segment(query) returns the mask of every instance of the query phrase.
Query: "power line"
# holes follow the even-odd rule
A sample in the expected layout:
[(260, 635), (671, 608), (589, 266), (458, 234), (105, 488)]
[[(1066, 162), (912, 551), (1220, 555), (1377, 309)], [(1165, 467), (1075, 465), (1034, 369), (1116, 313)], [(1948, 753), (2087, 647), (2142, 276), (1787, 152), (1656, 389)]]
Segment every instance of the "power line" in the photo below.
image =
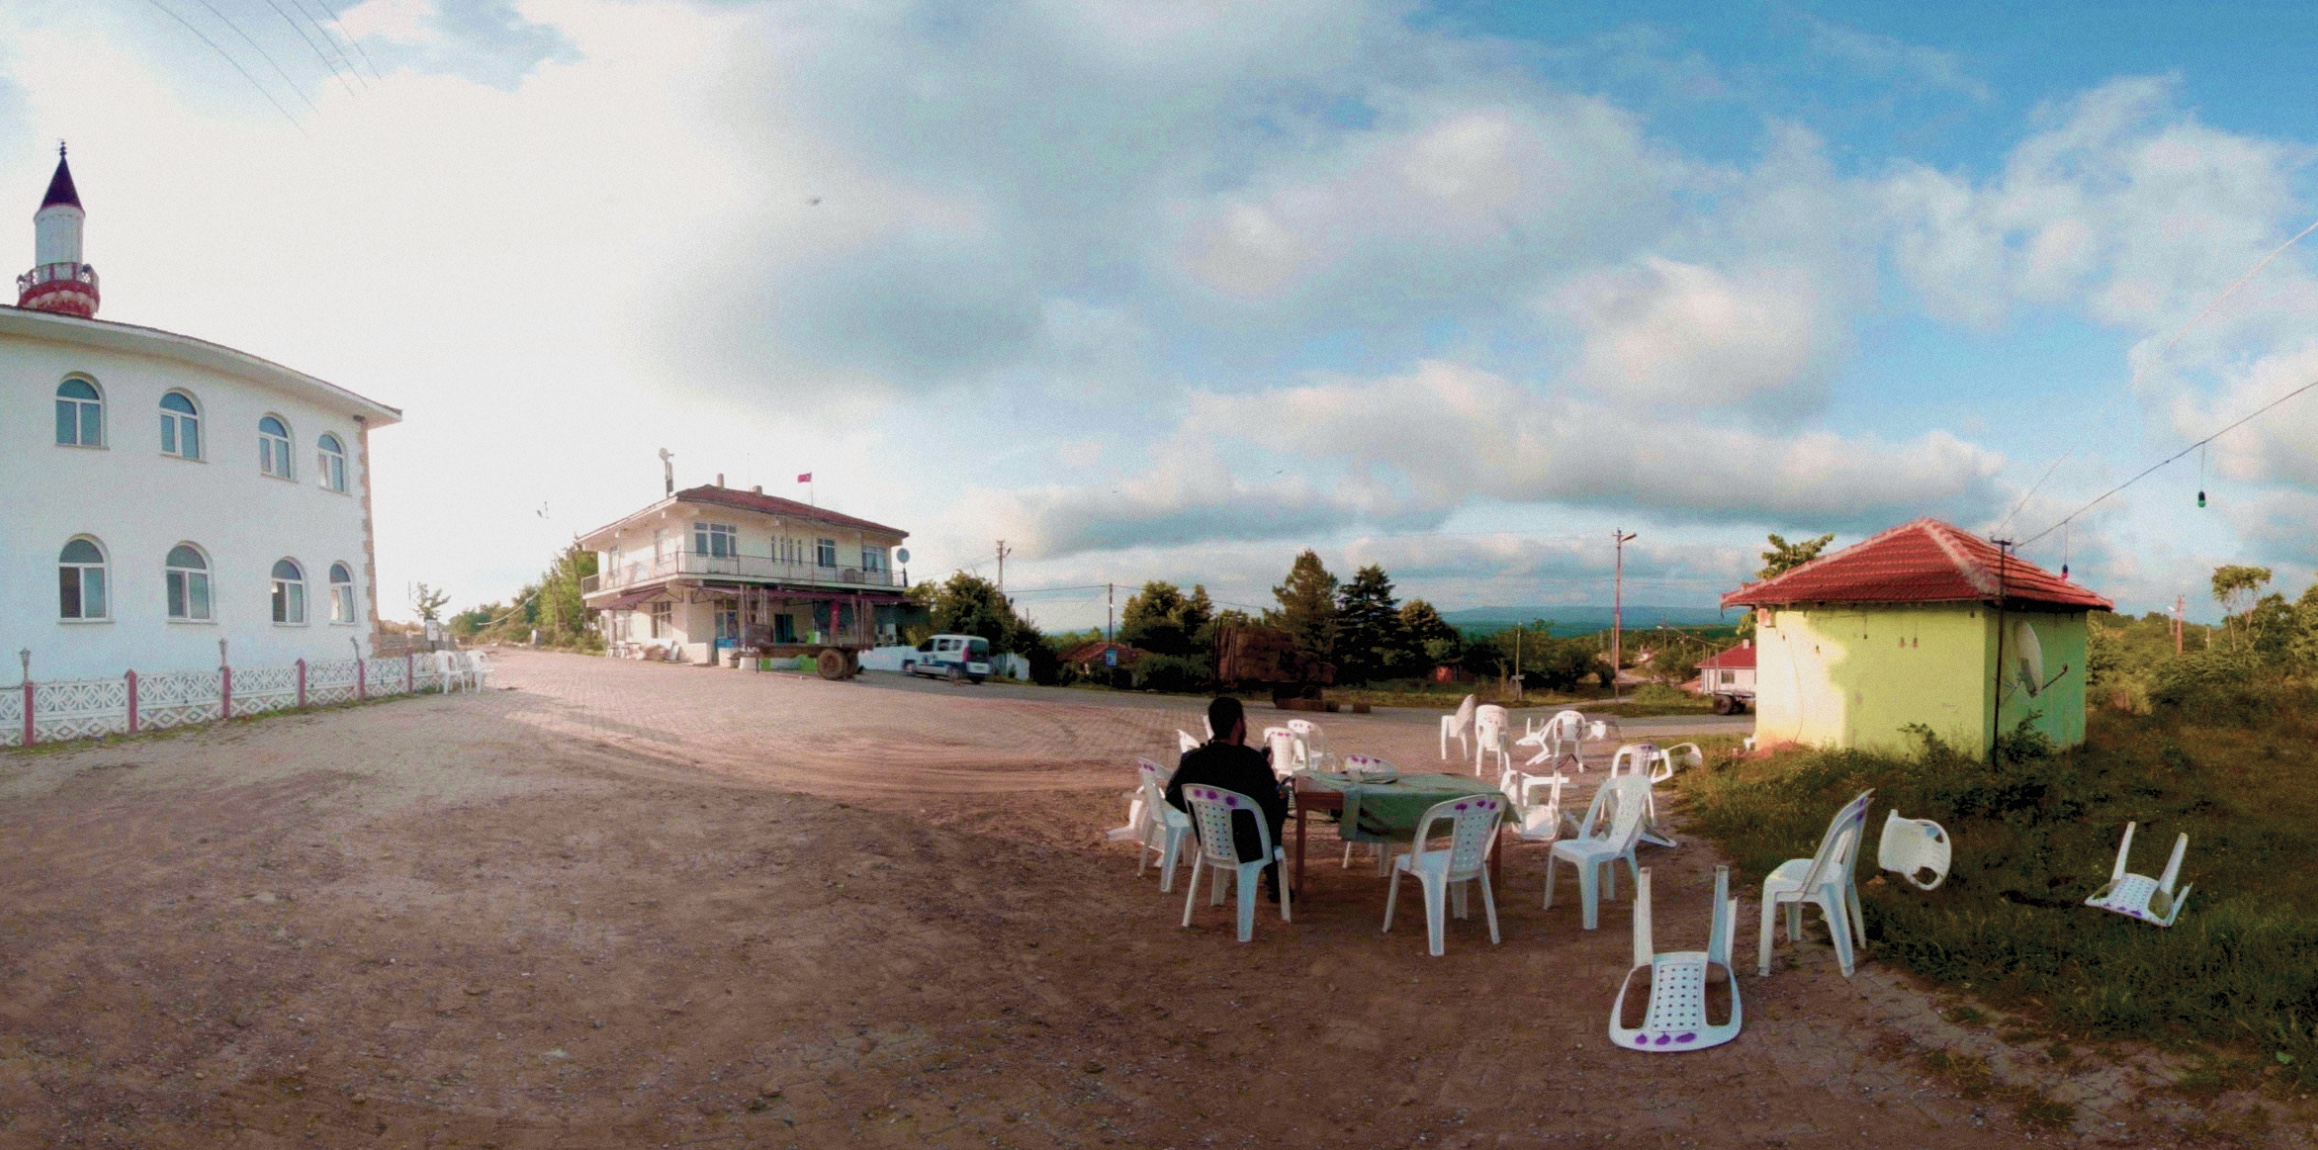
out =
[(285, 107), (237, 60), (220, 45), (177, 12), (163, 5), (160, 0), (147, 0), (148, 4), (163, 12), (195, 35), (239, 73), (303, 135), (306, 131), (294, 115)]
[(307, 45), (335, 81), (345, 88), (350, 96), (355, 94), (352, 86), (348, 85), (336, 66), (314, 41), (312, 37), (289, 16), (275, 0), (265, 1)]
[(2020, 542), (2018, 546), (2024, 547), (2059, 529), (2095, 506), (2124, 490), (2148, 475), (2179, 459), (2292, 399), (2318, 388), (2318, 378), (2300, 386), (2213, 433), (2184, 447), (2179, 451), (2151, 465), (2123, 482), (2103, 493), (2052, 525)]
[(319, 110), (277, 61), (243, 29), (208, 0), (196, 0), (252, 47), (267, 64), (272, 67), (294, 94), (312, 110), (318, 114)]
[(2138, 393), (2137, 386), (2143, 377), (2166, 359), (2189, 331), (2207, 318), (2224, 302), (2278, 257), (2318, 229), (2318, 220), (2269, 253), (2176, 331), (2162, 348), (2128, 379), (2127, 388), (2091, 419), (2069, 448), (2055, 460), (2021, 498), (1995, 530), (1999, 535), (2062, 464), (2079, 450), (2100, 420), (2124, 396)]
[(314, 0), (330, 17), (331, 23), (363, 59), (365, 65), (369, 67), (373, 78), (383, 79), (359, 40), (345, 31), (336, 11), (331, 8), (326, 0)]
[[(345, 66), (347, 73), (352, 75), (367, 88), (368, 83), (354, 67), (352, 61), (338, 45), (336, 38), (317, 20), (306, 10), (301, 0), (289, 0), (321, 35), (331, 51)], [(337, 22), (332, 14), (332, 23)]]

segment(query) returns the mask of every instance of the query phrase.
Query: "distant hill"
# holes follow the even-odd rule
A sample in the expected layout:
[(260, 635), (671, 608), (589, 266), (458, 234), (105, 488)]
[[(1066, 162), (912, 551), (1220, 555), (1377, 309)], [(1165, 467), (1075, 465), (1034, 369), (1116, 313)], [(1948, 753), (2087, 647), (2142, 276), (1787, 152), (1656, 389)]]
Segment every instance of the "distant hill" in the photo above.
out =
[[(1597, 633), (1611, 627), (1612, 608), (1585, 604), (1518, 607), (1488, 606), (1442, 612), (1443, 619), (1470, 636), (1484, 636), (1517, 625), (1542, 619), (1551, 622), (1553, 634), (1564, 637)], [(1623, 626), (1630, 631), (1660, 626), (1708, 626), (1736, 624), (1740, 611), (1722, 611), (1714, 608), (1629, 605), (1623, 608)]]

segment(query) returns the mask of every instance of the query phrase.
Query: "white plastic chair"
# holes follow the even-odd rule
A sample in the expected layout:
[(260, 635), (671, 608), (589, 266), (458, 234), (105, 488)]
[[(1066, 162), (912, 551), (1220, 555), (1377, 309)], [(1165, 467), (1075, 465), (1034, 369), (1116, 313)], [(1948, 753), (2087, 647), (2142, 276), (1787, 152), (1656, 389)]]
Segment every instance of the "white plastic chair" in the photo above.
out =
[(1599, 903), (1604, 894), (1615, 899), (1615, 864), (1623, 860), (1638, 879), (1640, 869), (1634, 854), (1647, 816), (1649, 782), (1643, 775), (1605, 780), (1597, 789), (1586, 815), (1573, 834), (1555, 841), (1550, 849), (1543, 904), (1550, 911), (1556, 886), (1558, 862), (1568, 861), (1576, 867), (1580, 880), (1583, 929), (1597, 929)]
[(1645, 742), (1621, 745), (1614, 753), (1609, 770), (1610, 777), (1614, 778), (1626, 774), (1650, 775), (1660, 752), (1655, 744)]
[(1585, 718), (1578, 712), (1564, 709), (1542, 724), (1530, 728), (1517, 746), (1535, 746), (1538, 751), (1525, 762), (1525, 767), (1550, 763), (1557, 774), (1564, 762), (1571, 762), (1582, 772), (1585, 768), (1582, 752)]
[(445, 651), (435, 651), (433, 655), (438, 691), (445, 693), (450, 693), (458, 688), (462, 676), (455, 652)]
[[(1739, 1035), (1744, 1020), (1738, 984), (1730, 963), (1739, 901), (1729, 894), (1729, 868), (1718, 864), (1707, 946), (1705, 951), (1654, 953), (1651, 869), (1640, 870), (1633, 913), (1634, 963), (1620, 989), (1609, 1020), (1608, 1036), (1618, 1047), (1657, 1053), (1672, 1053), (1703, 1049), (1727, 1043)], [(1631, 1029), (1622, 1025), (1626, 996), (1635, 975), (1646, 967), (1650, 973), (1649, 1001), (1640, 1026)], [(1731, 999), (1728, 1020), (1719, 1024), (1711, 1022), (1707, 1009), (1707, 990), (1714, 967), (1721, 967)]]
[(1469, 757), (1472, 753), (1470, 739), (1477, 703), (1476, 695), (1467, 694), (1454, 714), (1440, 716), (1440, 756), (1444, 761), (1448, 759), (1447, 742), (1453, 738), (1459, 742), (1462, 755)]
[(485, 653), (480, 650), (466, 653), (468, 677), (469, 682), (477, 689), (489, 689), (492, 677), (492, 668)]
[(1803, 904), (1818, 905), (1828, 926), (1842, 973), (1848, 978), (1855, 970), (1855, 947), (1865, 939), (1854, 874), (1861, 837), (1873, 793), (1871, 788), (1847, 803), (1831, 821), (1813, 858), (1784, 861), (1765, 878), (1760, 929), (1758, 975), (1769, 974), (1778, 908), (1785, 905), (1788, 938), (1792, 944), (1800, 941)]
[(1653, 783), (1669, 782), (1678, 772), (1685, 770), (1696, 770), (1704, 765), (1705, 757), (1701, 748), (1696, 743), (1683, 743), (1659, 751), (1652, 765), (1651, 774)]
[(1138, 843), (1138, 877), (1155, 859), (1161, 869), (1161, 892), (1170, 893), (1183, 841), (1192, 832), (1189, 816), (1165, 802), (1164, 789), (1169, 774), (1164, 767), (1146, 758), (1138, 760), (1139, 787), (1128, 793), (1130, 800), (1129, 824), (1107, 832), (1110, 841), (1132, 841)]
[(1952, 843), (1945, 829), (1931, 820), (1902, 818), (1895, 809), (1888, 812), (1879, 842), (1878, 867), (1896, 873), (1921, 890), (1934, 890), (1942, 884), (1951, 867)]
[(1509, 730), (1509, 714), (1503, 706), (1491, 704), (1477, 706), (1474, 719), (1474, 772), (1477, 777), (1482, 774), (1483, 764), (1487, 756), (1493, 753), (1497, 756), (1501, 771), (1510, 767)]
[(1291, 719), (1285, 724), (1297, 737), (1297, 759), (1299, 767), (1308, 767), (1314, 765), (1318, 757), (1326, 751), (1327, 742), (1324, 731), (1313, 721), (1302, 719)]
[[(1562, 792), (1569, 780), (1563, 775), (1533, 775), (1509, 771), (1500, 776), (1500, 784), (1514, 815), (1512, 829), (1517, 837), (1528, 842), (1552, 842), (1561, 837), (1564, 821), (1561, 805)], [(1537, 803), (1535, 795), (1540, 788), (1549, 792), (1544, 803)]]
[(1270, 753), (1270, 763), (1275, 776), (1284, 778), (1304, 766), (1298, 755), (1298, 742), (1294, 733), (1286, 727), (1274, 726), (1265, 728), (1264, 739)]
[[(1495, 795), (1476, 795), (1437, 803), (1421, 817), (1409, 852), (1394, 858), (1383, 929), (1390, 932), (1397, 903), (1398, 881), (1404, 875), (1414, 875), (1420, 882), (1427, 915), (1430, 953), (1437, 957), (1445, 954), (1445, 906), (1453, 892), (1455, 917), (1467, 918), (1469, 884), (1478, 880), (1493, 946), (1501, 941), (1486, 862), (1495, 840), (1505, 800)], [(1445, 818), (1453, 823), (1448, 845), (1432, 848), (1429, 841), (1434, 823)]]
[(2126, 868), (2136, 824), (2129, 822), (2123, 837), (2110, 881), (2086, 900), (2085, 904), (2165, 927), (2172, 925), (2193, 888), (2193, 884), (2174, 892), (2188, 842), (2186, 832), (2178, 836), (2162, 878), (2154, 880), (2142, 875), (2128, 873)]
[(1656, 846), (1672, 848), (1679, 845), (1659, 828), (1655, 803), (1655, 783), (1672, 777), (1673, 771), (1664, 765), (1670, 756), (1654, 744), (1646, 742), (1622, 745), (1614, 755), (1609, 772), (1613, 778), (1623, 775), (1643, 775), (1653, 784), (1648, 801), (1648, 810), (1642, 841)]
[[(1236, 878), (1238, 898), (1237, 937), (1243, 944), (1252, 938), (1258, 875), (1269, 864), (1286, 861), (1284, 849), (1272, 843), (1262, 807), (1246, 795), (1209, 786), (1197, 785), (1183, 787), (1184, 800), (1191, 806), (1190, 818), (1196, 824), (1198, 845), (1190, 877), (1182, 924), (1186, 929), (1191, 925), (1203, 867), (1211, 872), (1211, 905), (1221, 905), (1226, 874)], [(1232, 812), (1243, 810), (1252, 813), (1260, 856), (1252, 862), (1239, 861)], [(1281, 911), (1283, 922), (1291, 921), (1292, 890), (1284, 875), (1281, 885)]]

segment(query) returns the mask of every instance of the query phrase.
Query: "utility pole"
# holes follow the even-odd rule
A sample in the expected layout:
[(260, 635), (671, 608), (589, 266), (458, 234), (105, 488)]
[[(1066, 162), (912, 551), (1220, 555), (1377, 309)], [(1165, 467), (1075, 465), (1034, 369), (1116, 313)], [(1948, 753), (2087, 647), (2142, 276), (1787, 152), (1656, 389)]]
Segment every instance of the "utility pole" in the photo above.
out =
[(1621, 694), (1618, 679), (1622, 663), (1622, 553), (1624, 544), (1637, 538), (1637, 533), (1625, 533), (1620, 529), (1613, 529), (1613, 538), (1616, 552), (1614, 588), (1611, 663), (1613, 673), (1612, 682), (1613, 702), (1617, 702)]
[(1518, 701), (1524, 698), (1524, 692), (1522, 674), (1522, 652), (1524, 633), (1523, 625), (1516, 624), (1516, 648), (1515, 671), (1513, 689), (1514, 698)]
[(1106, 620), (1105, 637), (1107, 642), (1115, 642), (1115, 582), (1106, 584)]
[(2176, 603), (2174, 608), (2173, 631), (2176, 647), (2176, 654), (2180, 655), (2183, 650), (2183, 637), (2184, 629), (2183, 624), (2185, 608), (2185, 597), (2177, 595)]
[(996, 542), (997, 574), (997, 588), (1002, 598), (1004, 591), (1004, 563), (1007, 556), (1012, 552), (1003, 539)]

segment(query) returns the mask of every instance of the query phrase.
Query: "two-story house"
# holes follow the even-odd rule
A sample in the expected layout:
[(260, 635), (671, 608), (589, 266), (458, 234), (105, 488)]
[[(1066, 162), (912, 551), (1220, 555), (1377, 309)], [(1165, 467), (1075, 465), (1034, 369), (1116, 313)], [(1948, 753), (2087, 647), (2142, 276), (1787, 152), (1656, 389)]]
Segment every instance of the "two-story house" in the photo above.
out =
[(580, 538), (580, 545), (597, 553), (598, 573), (584, 582), (585, 604), (601, 611), (609, 651), (618, 656), (676, 658), (695, 663), (712, 663), (724, 649), (749, 648), (774, 657), (834, 651), (842, 675), (857, 669), (857, 651), (894, 638), (905, 591), (894, 560), (907, 532), (796, 501), (723, 486), (687, 488)]

